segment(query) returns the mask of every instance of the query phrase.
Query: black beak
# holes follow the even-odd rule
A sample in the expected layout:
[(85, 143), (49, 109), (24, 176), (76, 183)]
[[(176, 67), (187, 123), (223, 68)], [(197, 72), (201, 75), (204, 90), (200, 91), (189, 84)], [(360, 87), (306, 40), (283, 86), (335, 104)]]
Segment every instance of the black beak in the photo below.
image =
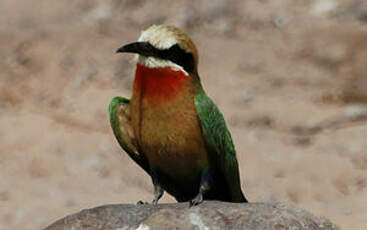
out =
[(151, 56), (155, 56), (156, 54), (156, 50), (150, 43), (146, 42), (132, 42), (134, 43), (130, 43), (119, 48), (116, 52), (117, 53), (136, 53), (146, 57)]

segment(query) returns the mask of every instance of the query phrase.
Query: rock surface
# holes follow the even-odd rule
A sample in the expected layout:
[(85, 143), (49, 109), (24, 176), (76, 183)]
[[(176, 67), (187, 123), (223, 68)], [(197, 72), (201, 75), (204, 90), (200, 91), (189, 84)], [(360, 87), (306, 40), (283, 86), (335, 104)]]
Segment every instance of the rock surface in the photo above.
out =
[(80, 229), (87, 230), (97, 229), (112, 230), (122, 230), (137, 229), (141, 230), (156, 229), (197, 229), (201, 230), (214, 229), (249, 229), (254, 230), (258, 229), (265, 230), (269, 229), (284, 230), (293, 229), (291, 230), (304, 229), (314, 230), (319, 229), (330, 230), (339, 228), (328, 220), (322, 217), (315, 216), (306, 211), (278, 203), (274, 204), (261, 203), (239, 204), (218, 202), (216, 201), (207, 201), (199, 206), (190, 208), (188, 203), (164, 204), (159, 204), (156, 208), (149, 204), (143, 205), (122, 204), (108, 205), (98, 207), (84, 210), (78, 213), (70, 215), (57, 221), (44, 230)]

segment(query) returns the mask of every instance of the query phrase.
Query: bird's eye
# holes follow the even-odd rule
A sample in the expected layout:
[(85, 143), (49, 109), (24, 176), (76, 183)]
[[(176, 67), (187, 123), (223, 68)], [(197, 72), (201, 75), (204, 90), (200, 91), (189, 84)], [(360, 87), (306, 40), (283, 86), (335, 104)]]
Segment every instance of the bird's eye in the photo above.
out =
[(165, 54), (166, 58), (167, 59), (183, 67), (186, 72), (192, 73), (194, 70), (194, 57), (192, 53), (190, 52), (188, 52), (183, 49), (177, 44), (174, 45), (169, 48), (170, 49), (165, 50)]

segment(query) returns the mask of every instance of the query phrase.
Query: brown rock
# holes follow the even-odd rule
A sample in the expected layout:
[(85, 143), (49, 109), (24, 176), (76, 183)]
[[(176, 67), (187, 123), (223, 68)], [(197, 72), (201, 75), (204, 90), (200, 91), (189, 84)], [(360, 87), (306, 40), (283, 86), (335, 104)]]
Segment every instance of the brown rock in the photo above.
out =
[(188, 203), (164, 204), (160, 204), (156, 207), (149, 205), (139, 205), (125, 204), (107, 205), (90, 209), (84, 210), (78, 213), (70, 215), (57, 221), (44, 230), (82, 229), (84, 230), (101, 229), (110, 230), (122, 229), (126, 230), (133, 229), (198, 229), (202, 230), (207, 229), (249, 229), (254, 230), (259, 229), (263, 230), (270, 229), (308, 229), (312, 230), (321, 229), (339, 229), (338, 227), (325, 218), (315, 216), (306, 211), (280, 203), (275, 204), (259, 203), (242, 204), (218, 202), (219, 201), (207, 201), (198, 206), (189, 208)]

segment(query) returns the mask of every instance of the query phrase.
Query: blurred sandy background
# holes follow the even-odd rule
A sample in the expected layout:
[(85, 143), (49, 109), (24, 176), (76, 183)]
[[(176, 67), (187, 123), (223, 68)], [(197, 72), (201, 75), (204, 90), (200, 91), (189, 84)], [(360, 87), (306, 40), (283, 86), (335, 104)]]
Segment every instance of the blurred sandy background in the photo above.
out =
[[(110, 99), (116, 95), (129, 96), (134, 70), (131, 55), (115, 55), (115, 50), (127, 42), (135, 41), (141, 31), (150, 25), (165, 23), (177, 25), (186, 30), (194, 39), (201, 55), (199, 72), (207, 92), (219, 105), (227, 120), (238, 152), (243, 189), (251, 202), (286, 202), (327, 217), (345, 229), (366, 229), (367, 220), (367, 100), (367, 3), (363, 0), (223, 0), (179, 1), (117, 0), (84, 0), (28, 1), (0, 0), (0, 229), (39, 229), (64, 216), (82, 209), (110, 203), (134, 203), (140, 199), (150, 201), (154, 195), (150, 178), (128, 158), (118, 145), (110, 129), (107, 110)], [(175, 202), (166, 193), (161, 202)]]

